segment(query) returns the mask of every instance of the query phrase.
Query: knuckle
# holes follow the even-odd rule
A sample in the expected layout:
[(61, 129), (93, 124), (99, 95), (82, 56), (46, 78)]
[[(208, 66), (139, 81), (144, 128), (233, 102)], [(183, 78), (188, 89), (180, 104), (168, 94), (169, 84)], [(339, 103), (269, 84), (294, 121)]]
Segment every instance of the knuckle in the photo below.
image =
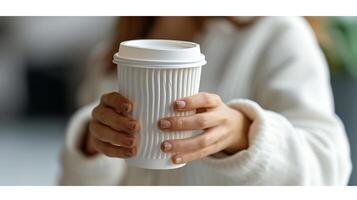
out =
[(206, 92), (201, 92), (200, 95), (202, 98), (208, 100), (210, 97), (210, 93)]
[(105, 111), (102, 107), (99, 106), (95, 107), (92, 111), (92, 117), (95, 119), (101, 118), (104, 114)]
[(202, 148), (207, 147), (209, 145), (210, 145), (211, 140), (209, 139), (211, 138), (206, 137), (202, 137), (199, 142), (199, 146)]
[(110, 93), (105, 93), (107, 94), (103, 94), (101, 97), (101, 102), (103, 103), (107, 102), (110, 95)]
[(207, 104), (211, 106), (217, 105), (221, 100), (220, 96), (216, 94), (204, 92), (205, 93), (202, 93), (203, 98), (205, 99), (206, 103)]
[(226, 124), (229, 120), (229, 117), (227, 115), (223, 115), (225, 116), (222, 116), (222, 123)]
[(173, 122), (174, 126), (173, 128), (180, 129), (182, 129), (184, 126), (184, 122), (182, 118), (176, 117), (178, 118), (172, 118), (171, 121)]
[(208, 100), (210, 105), (213, 105), (211, 106), (219, 104), (220, 100), (221, 102), (220, 96), (219, 96), (216, 94), (211, 94), (209, 99)]
[(196, 120), (197, 124), (199, 127), (200, 128), (206, 128), (208, 124), (208, 120), (207, 117), (206, 117), (202, 115), (198, 116), (197, 116)]
[(101, 101), (102, 103), (107, 104), (109, 103), (111, 98), (115, 97), (117, 94), (116, 92), (111, 92), (107, 93), (103, 95), (102, 94)]
[(221, 102), (221, 97), (219, 95), (215, 94), (210, 94), (212, 95), (212, 99), (213, 99), (215, 103), (217, 103)]

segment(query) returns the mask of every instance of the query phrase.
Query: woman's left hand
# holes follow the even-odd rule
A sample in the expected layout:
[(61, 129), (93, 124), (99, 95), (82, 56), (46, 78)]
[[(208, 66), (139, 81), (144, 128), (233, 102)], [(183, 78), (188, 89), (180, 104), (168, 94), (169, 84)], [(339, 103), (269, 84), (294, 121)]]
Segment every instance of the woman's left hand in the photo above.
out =
[(174, 109), (179, 112), (197, 110), (196, 114), (191, 116), (179, 117), (170, 117), (164, 118), (159, 121), (159, 128), (164, 131), (176, 131), (199, 130), (205, 131), (196, 136), (189, 138), (173, 140), (167, 140), (162, 143), (161, 148), (164, 152), (171, 153), (175, 153), (172, 159), (173, 163), (177, 164), (190, 162), (194, 160), (197, 160), (218, 152), (223, 151), (227, 153), (232, 154), (244, 149), (248, 148), (248, 131), (251, 122), (247, 118), (247, 117), (237, 110), (231, 108), (224, 103), (218, 95), (207, 93), (198, 93), (196, 95), (179, 99), (174, 102)]

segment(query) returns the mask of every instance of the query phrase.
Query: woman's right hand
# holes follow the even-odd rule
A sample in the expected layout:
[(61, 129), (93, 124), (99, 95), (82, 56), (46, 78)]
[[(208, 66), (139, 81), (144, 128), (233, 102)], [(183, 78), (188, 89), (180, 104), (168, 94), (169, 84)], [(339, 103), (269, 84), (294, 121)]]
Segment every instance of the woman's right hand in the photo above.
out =
[(85, 149), (92, 149), (92, 151), (100, 152), (110, 157), (128, 158), (134, 156), (136, 153), (136, 148), (138, 141), (138, 137), (137, 133), (139, 129), (139, 123), (130, 116), (133, 106), (129, 100), (116, 92), (111, 92), (102, 96), (99, 105), (94, 108), (92, 112), (92, 119), (89, 124), (89, 133)]

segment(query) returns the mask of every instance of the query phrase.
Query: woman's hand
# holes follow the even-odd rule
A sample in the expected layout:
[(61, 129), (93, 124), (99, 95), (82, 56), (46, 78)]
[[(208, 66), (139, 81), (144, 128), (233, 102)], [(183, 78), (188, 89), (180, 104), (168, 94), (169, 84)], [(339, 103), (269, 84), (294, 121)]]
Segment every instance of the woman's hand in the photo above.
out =
[(139, 123), (128, 115), (132, 112), (132, 103), (127, 99), (116, 92), (112, 92), (102, 96), (99, 105), (92, 110), (92, 119), (89, 124), (89, 131), (85, 147), (87, 154), (93, 154), (100, 152), (110, 157), (128, 158), (134, 156), (136, 153), (136, 149), (138, 138), (136, 133), (139, 129)]
[(159, 121), (159, 126), (161, 130), (166, 131), (199, 130), (205, 130), (202, 134), (189, 138), (173, 140), (167, 140), (162, 143), (161, 147), (164, 152), (173, 152), (176, 154), (172, 157), (172, 161), (177, 164), (185, 163), (202, 158), (221, 151), (232, 154), (244, 149), (248, 148), (248, 133), (250, 122), (242, 113), (224, 104), (219, 96), (215, 94), (204, 93), (200, 93), (196, 95), (179, 99), (174, 102), (174, 109), (181, 112), (184, 111), (198, 110), (195, 115), (184, 117), (172, 117), (164, 118)]

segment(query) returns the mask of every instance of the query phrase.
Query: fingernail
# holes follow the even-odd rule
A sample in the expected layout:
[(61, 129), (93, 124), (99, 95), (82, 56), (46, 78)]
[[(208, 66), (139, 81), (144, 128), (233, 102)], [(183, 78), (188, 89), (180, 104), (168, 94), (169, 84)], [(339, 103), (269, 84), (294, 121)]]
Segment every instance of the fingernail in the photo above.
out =
[(128, 124), (128, 129), (130, 130), (134, 130), (136, 126), (136, 123), (134, 122)]
[(186, 107), (186, 102), (181, 100), (177, 100), (179, 101), (176, 101), (176, 108), (182, 109)]
[(183, 163), (182, 162), (183, 160), (181, 156), (176, 156), (174, 159), (174, 163), (177, 164)]
[(163, 142), (163, 149), (164, 151), (168, 151), (172, 150), (172, 144), (168, 142), (164, 141), (166, 142)]
[(121, 107), (123, 111), (128, 112), (129, 112), (130, 108), (130, 104), (124, 103), (120, 105), (122, 106)]
[(163, 119), (161, 120), (160, 121), (160, 127), (166, 129), (164, 128), (169, 128), (171, 126), (171, 122), (167, 120)]
[(131, 146), (135, 143), (134, 142), (133, 140), (129, 140), (128, 142), (127, 140), (127, 145), (130, 146)]

